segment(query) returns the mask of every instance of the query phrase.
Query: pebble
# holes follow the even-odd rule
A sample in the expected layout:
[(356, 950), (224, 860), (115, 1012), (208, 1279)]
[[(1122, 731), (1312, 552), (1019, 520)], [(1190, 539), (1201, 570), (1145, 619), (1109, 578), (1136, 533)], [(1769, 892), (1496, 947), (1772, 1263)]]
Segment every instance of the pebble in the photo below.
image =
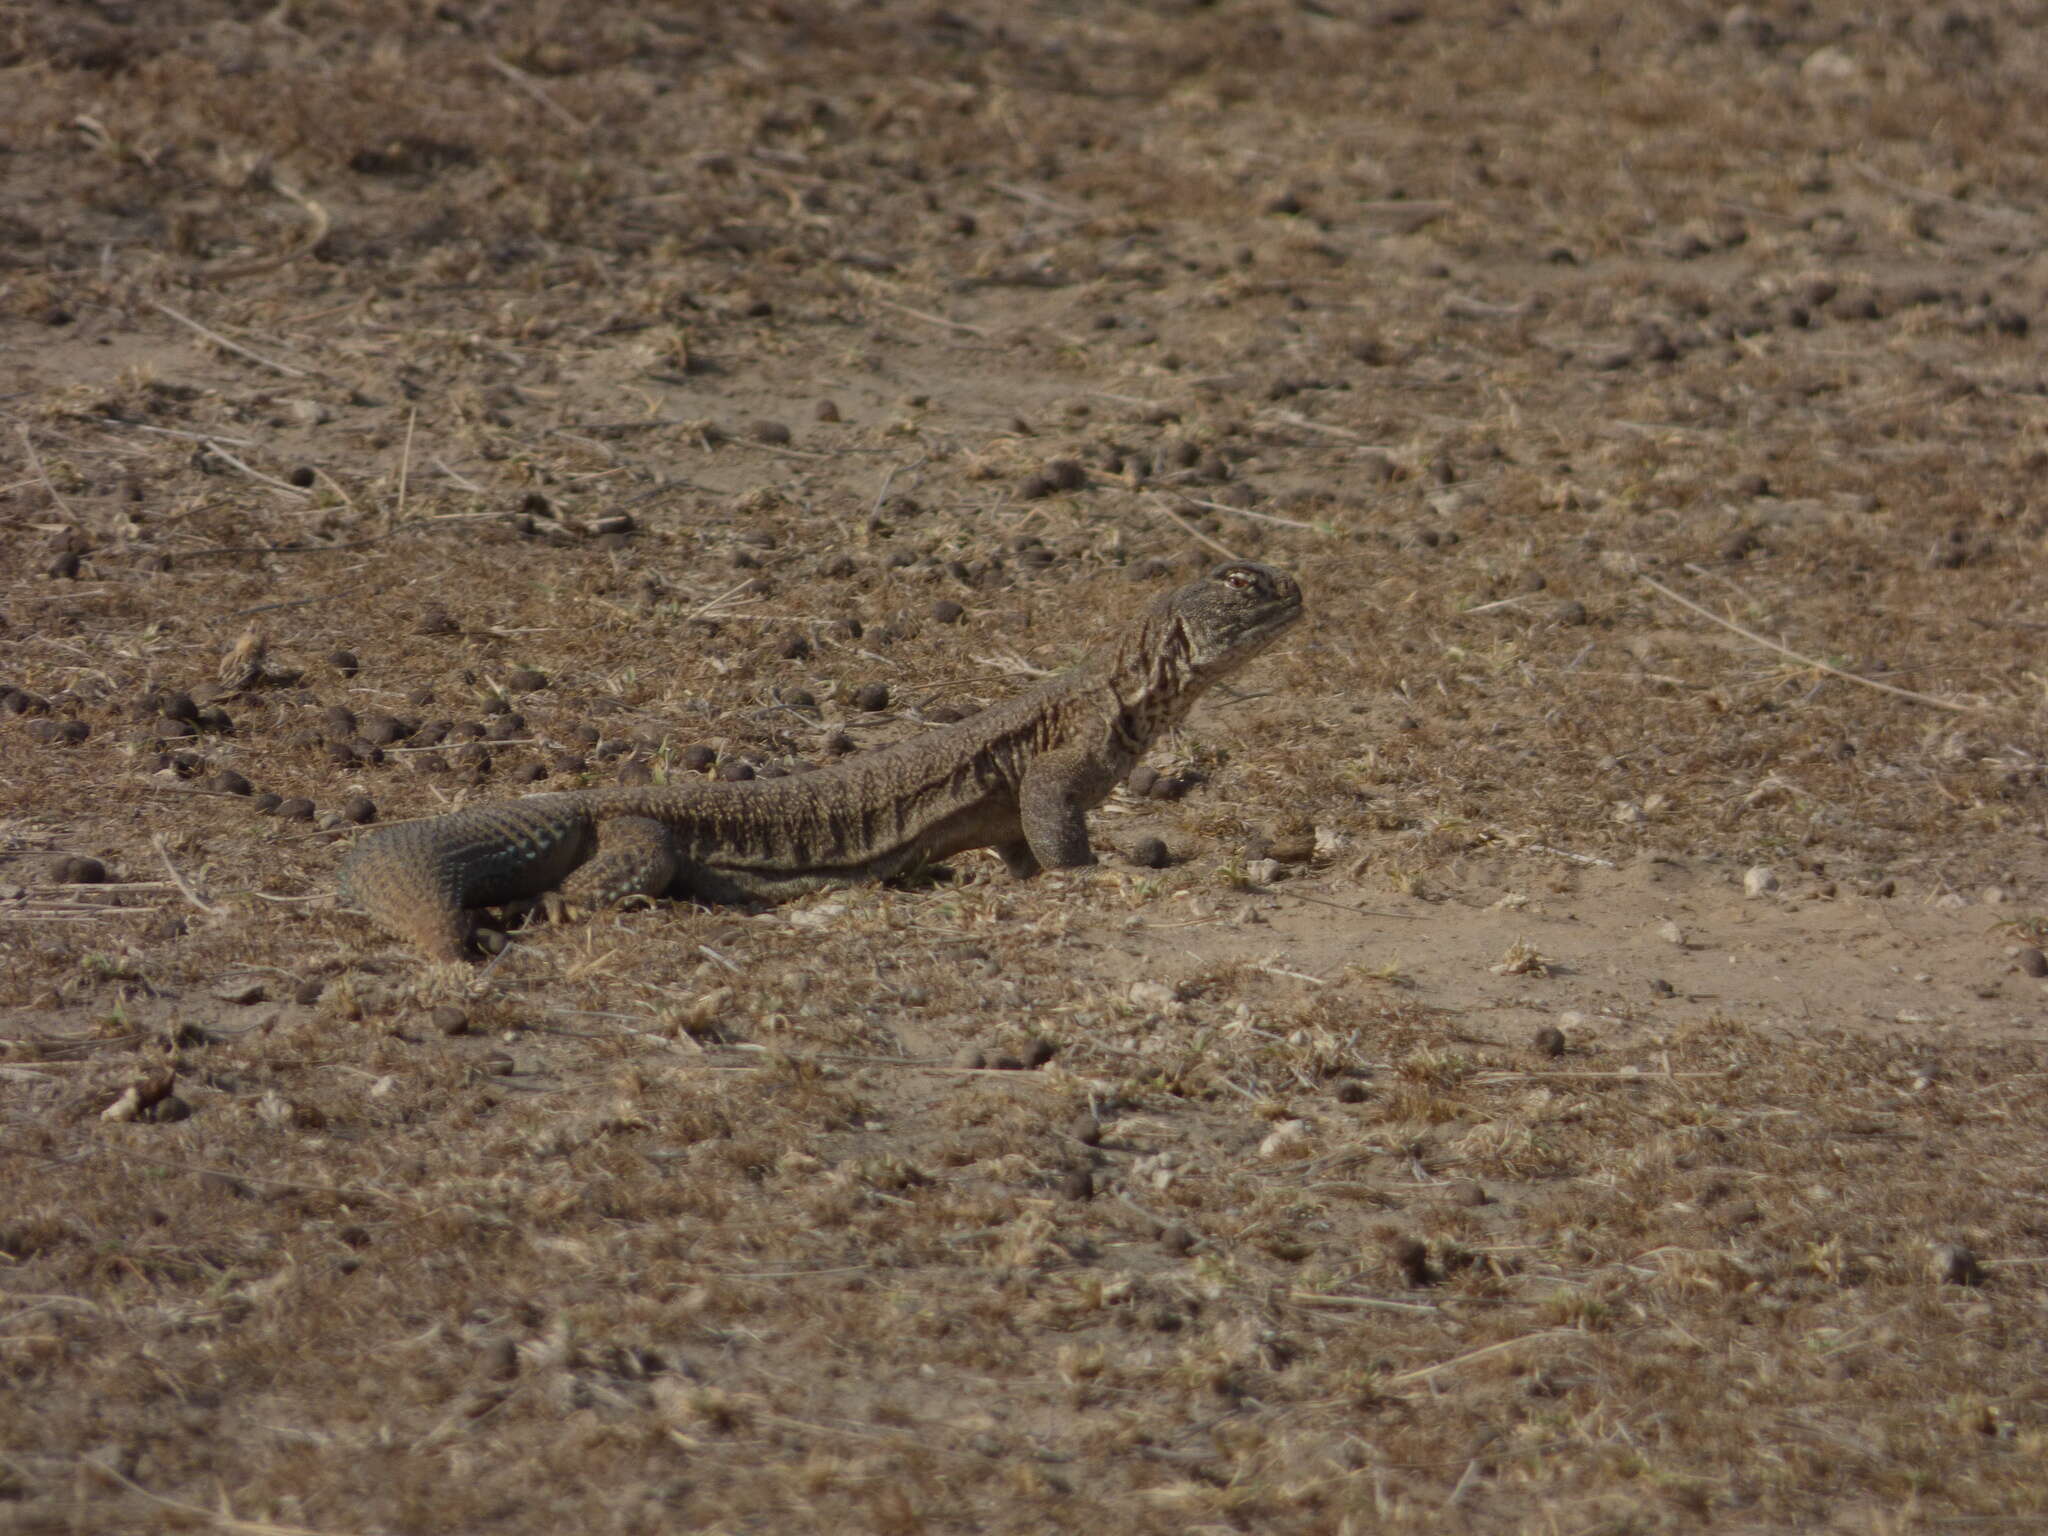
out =
[(788, 425), (780, 421), (769, 419), (761, 419), (750, 424), (748, 431), (755, 441), (770, 445), (788, 445), (792, 440), (792, 431)]
[(1062, 1195), (1070, 1199), (1084, 1201), (1092, 1199), (1096, 1191), (1093, 1171), (1084, 1166), (1070, 1169), (1062, 1177), (1060, 1186)]
[(966, 1070), (983, 1070), (989, 1065), (983, 1050), (973, 1046), (964, 1046), (955, 1052), (951, 1060), (951, 1066)]
[(49, 869), (50, 880), (62, 884), (98, 884), (107, 881), (107, 869), (100, 860), (87, 856), (61, 856), (51, 862)]
[(1023, 1058), (1026, 1068), (1035, 1069), (1042, 1067), (1051, 1061), (1057, 1053), (1057, 1047), (1053, 1042), (1042, 1037), (1034, 1037), (1027, 1042), (1023, 1050)]
[(323, 979), (315, 977), (300, 982), (294, 993), (294, 1001), (301, 1006), (311, 1006), (318, 1003), (325, 990), (326, 984)]
[(959, 623), (965, 616), (966, 610), (959, 602), (949, 599), (941, 599), (933, 603), (930, 610), (931, 616), (938, 623), (951, 625)]
[(246, 1006), (263, 1001), (266, 996), (265, 988), (260, 981), (243, 980), (220, 984), (215, 988), (212, 995), (221, 1002), (237, 1006)]
[(1084, 1112), (1075, 1120), (1070, 1132), (1081, 1144), (1091, 1147), (1100, 1146), (1104, 1129), (1097, 1117), (1091, 1112)]
[(1775, 872), (1767, 866), (1758, 865), (1750, 868), (1744, 873), (1743, 884), (1745, 896), (1753, 899), (1778, 890), (1780, 882)]
[(2023, 974), (2034, 978), (2048, 977), (2048, 958), (2041, 949), (2033, 947), (2021, 948), (2017, 960), (2018, 965)]
[(1532, 1040), (1533, 1048), (1541, 1055), (1552, 1058), (1561, 1057), (1566, 1049), (1566, 1040), (1563, 1032), (1554, 1026), (1546, 1025), (1537, 1029)]
[(842, 420), (840, 409), (832, 399), (820, 399), (814, 408), (814, 419), (821, 423), (836, 423)]
[(362, 795), (354, 795), (345, 800), (339, 808), (340, 813), (345, 820), (358, 825), (364, 825), (375, 820), (378, 814), (377, 807), (369, 797)]
[(460, 1036), (470, 1033), (470, 1022), (466, 1011), (454, 1005), (444, 1004), (432, 1008), (429, 1017), (432, 1026), (444, 1036)]
[(312, 821), (315, 815), (315, 805), (310, 799), (303, 797), (291, 797), (281, 801), (274, 807), (276, 815), (285, 820), (298, 821)]
[(862, 685), (856, 692), (854, 698), (855, 707), (862, 712), (877, 712), (888, 708), (891, 695), (886, 684), (874, 682)]

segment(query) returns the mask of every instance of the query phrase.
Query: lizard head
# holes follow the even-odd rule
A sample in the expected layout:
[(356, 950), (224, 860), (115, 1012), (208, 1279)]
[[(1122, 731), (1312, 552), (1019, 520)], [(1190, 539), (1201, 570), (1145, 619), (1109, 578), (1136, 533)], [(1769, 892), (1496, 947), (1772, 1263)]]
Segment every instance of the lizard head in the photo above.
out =
[(1302, 616), (1301, 588), (1291, 575), (1272, 566), (1237, 560), (1215, 568), (1204, 577), (1177, 590), (1166, 599), (1188, 646), (1187, 658), (1197, 674), (1220, 675), (1259, 653)]

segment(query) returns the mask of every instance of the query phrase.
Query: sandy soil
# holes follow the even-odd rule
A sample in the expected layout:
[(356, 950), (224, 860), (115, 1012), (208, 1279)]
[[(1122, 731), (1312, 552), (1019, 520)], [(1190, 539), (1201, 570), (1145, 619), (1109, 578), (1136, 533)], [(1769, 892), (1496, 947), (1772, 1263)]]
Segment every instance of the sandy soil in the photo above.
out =
[[(2048, 1217), (2043, 676), (2048, 22), (2036, 6), (1330, 3), (593, 5), (24, 1), (0, 15), (0, 1529), (378, 1532), (776, 1530), (2019, 1531), (2048, 1519)], [(940, 878), (749, 913), (672, 904), (523, 932), (493, 963), (430, 968), (332, 901), (334, 866), (358, 826), (541, 789), (789, 770), (955, 718), (1076, 657), (1140, 601), (1229, 553), (1297, 571), (1310, 620), (1197, 715), (1093, 821), (1102, 867), (1017, 885), (980, 854)]]

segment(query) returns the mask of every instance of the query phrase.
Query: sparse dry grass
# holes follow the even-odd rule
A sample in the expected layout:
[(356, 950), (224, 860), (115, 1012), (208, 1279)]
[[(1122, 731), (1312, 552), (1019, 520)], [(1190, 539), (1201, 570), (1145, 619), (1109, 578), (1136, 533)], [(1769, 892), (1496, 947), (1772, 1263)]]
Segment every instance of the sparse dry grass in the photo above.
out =
[[(150, 5), (126, 20), (40, 0), (0, 16), (0, 640), (0, 1524), (25, 1530), (1047, 1530), (1701, 1530), (2030, 1528), (2045, 1517), (2040, 992), (2018, 952), (2044, 935), (2040, 394), (2041, 22), (2018, 7), (1710, 20), (1624, 7), (810, 7)], [(476, 972), (422, 969), (323, 900), (349, 828), (483, 795), (703, 771), (696, 747), (771, 770), (917, 729), (1056, 666), (1217, 544), (1301, 571), (1313, 621), (1156, 757), (1187, 798), (1118, 800), (1097, 840), (1164, 837), (1176, 862), (1010, 886), (967, 859), (954, 880), (824, 897), (772, 915), (643, 911), (541, 932)], [(171, 1070), (183, 1119), (102, 1117)], [(259, 814), (248, 791), (310, 801), (310, 820)], [(1783, 888), (1744, 902), (1747, 865)]]

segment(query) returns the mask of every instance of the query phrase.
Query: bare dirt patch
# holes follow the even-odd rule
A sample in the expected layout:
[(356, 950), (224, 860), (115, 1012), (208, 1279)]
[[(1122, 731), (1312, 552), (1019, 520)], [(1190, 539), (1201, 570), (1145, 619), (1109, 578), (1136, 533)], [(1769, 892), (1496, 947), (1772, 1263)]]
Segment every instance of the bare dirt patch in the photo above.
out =
[[(0, 1126), (0, 1523), (11, 1529), (460, 1530), (1279, 1530), (2030, 1529), (2044, 1518), (2043, 756), (2044, 22), (2028, 7), (1333, 6), (166, 4), (21, 4), (0, 18)], [(357, 826), (543, 787), (785, 770), (958, 716), (1075, 657), (1137, 603), (1229, 550), (1299, 572), (1311, 615), (1094, 819), (1102, 870), (1013, 885), (980, 856), (927, 883), (820, 896), (765, 915), (668, 906), (531, 932), (492, 966), (429, 969), (330, 901), (338, 848)]]

